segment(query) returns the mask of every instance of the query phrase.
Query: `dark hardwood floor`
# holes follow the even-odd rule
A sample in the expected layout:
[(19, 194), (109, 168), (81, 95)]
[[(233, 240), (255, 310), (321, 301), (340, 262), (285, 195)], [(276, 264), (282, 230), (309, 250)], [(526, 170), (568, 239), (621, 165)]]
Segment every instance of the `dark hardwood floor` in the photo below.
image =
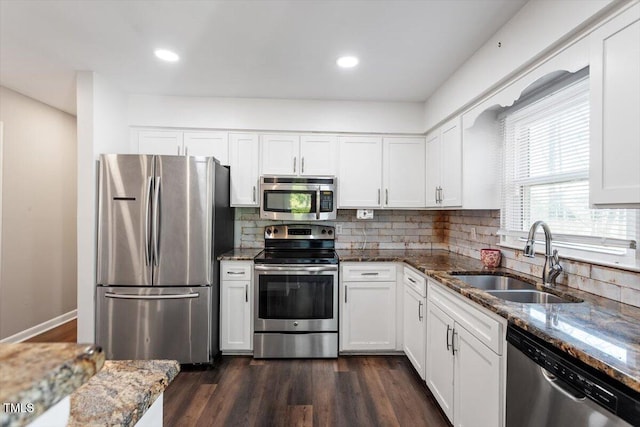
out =
[(164, 426), (425, 426), (436, 427), (449, 425), (437, 406), (432, 396), (404, 356), (351, 356), (325, 360), (257, 360), (247, 357), (223, 357), (211, 370), (183, 370), (165, 392), (164, 411)]
[[(185, 367), (164, 392), (164, 427), (180, 426), (339, 426), (354, 427), (385, 426), (438, 427), (450, 426), (424, 383), (416, 374), (405, 356), (352, 356), (335, 359), (319, 359), (255, 360), (249, 357), (226, 356), (218, 359), (213, 368), (199, 368)], [(26, 342), (76, 342), (76, 324), (74, 320), (30, 339)]]
[(39, 342), (43, 343), (50, 342), (77, 342), (77, 320), (74, 319), (66, 323), (27, 340), (24, 342)]

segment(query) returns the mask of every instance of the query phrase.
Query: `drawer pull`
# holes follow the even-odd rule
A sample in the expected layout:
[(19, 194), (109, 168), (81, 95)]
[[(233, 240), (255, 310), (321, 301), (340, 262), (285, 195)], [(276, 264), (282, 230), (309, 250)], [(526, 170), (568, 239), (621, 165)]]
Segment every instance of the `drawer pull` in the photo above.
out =
[(360, 274), (363, 276), (377, 276), (380, 274), (377, 272), (364, 272)]

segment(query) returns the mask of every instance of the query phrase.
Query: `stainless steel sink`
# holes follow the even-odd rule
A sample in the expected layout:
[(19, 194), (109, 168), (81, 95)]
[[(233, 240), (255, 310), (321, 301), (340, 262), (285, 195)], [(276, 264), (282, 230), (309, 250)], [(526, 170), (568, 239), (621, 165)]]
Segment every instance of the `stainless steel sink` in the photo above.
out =
[(534, 290), (536, 289), (535, 285), (523, 281), (515, 278), (505, 276), (495, 275), (478, 274), (474, 275), (461, 273), (462, 274), (452, 274), (457, 278), (475, 288), (486, 290)]
[(501, 299), (519, 303), (535, 303), (539, 304), (556, 303), (570, 303), (581, 302), (581, 300), (564, 298), (553, 294), (537, 290), (486, 290), (487, 293)]

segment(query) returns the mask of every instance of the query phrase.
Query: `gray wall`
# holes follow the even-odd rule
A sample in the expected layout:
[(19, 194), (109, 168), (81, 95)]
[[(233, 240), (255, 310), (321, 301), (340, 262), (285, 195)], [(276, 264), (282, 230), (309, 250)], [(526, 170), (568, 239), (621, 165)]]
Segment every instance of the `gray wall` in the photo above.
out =
[(0, 340), (76, 309), (76, 121), (75, 117), (3, 87), (0, 87), (0, 119), (3, 123), (2, 186), (2, 216), (0, 282)]

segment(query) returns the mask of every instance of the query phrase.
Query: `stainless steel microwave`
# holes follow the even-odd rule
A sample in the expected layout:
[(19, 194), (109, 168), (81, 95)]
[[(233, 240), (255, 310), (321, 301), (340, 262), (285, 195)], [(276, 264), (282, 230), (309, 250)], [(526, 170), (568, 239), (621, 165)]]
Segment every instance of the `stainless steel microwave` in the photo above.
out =
[(300, 177), (262, 176), (260, 182), (260, 194), (261, 200), (260, 217), (264, 219), (283, 220), (330, 220), (336, 218), (336, 197), (337, 179), (333, 177)]

